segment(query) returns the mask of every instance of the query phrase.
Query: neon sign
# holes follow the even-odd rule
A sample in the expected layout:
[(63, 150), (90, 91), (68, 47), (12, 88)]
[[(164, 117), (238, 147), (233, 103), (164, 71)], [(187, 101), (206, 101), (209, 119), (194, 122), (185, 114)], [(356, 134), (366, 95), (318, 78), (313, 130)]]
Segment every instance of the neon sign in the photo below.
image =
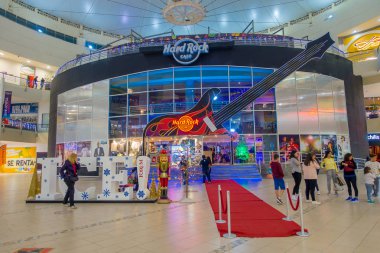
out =
[(183, 132), (188, 132), (192, 130), (194, 126), (199, 124), (199, 120), (197, 119), (193, 120), (190, 116), (184, 115), (186, 116), (182, 116), (179, 120), (173, 120), (172, 124), (174, 125), (172, 126), (178, 126), (179, 129)]
[(360, 51), (367, 50), (371, 48), (375, 48), (379, 46), (380, 46), (380, 36), (373, 36), (371, 39), (357, 42), (353, 45)]
[(203, 42), (204, 43), (200, 45), (194, 40), (189, 38), (185, 38), (178, 41), (173, 45), (167, 43), (164, 47), (163, 54), (166, 55), (172, 55), (175, 60), (179, 63), (185, 65), (191, 64), (192, 63), (198, 59), (201, 53), (208, 53), (209, 47), (207, 43)]

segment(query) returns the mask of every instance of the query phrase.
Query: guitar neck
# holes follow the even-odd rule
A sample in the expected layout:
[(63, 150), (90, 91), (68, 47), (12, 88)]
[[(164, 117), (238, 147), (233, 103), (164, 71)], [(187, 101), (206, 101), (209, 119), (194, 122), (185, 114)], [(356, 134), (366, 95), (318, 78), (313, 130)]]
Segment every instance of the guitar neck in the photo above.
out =
[(241, 95), (232, 102), (224, 107), (214, 115), (215, 126), (219, 126), (236, 114), (242, 110), (256, 99), (264, 94), (292, 73), (298, 69), (312, 59), (314, 55), (323, 45), (317, 44), (303, 51), (289, 61), (281, 67), (243, 94)]

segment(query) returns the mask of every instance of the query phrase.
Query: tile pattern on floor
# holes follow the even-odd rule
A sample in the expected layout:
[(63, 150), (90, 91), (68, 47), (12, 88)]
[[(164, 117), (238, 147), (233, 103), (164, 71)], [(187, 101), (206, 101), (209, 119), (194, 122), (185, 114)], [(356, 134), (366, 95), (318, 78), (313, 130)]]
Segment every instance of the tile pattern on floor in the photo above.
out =
[[(318, 197), (322, 204), (318, 206), (305, 203), (305, 223), (311, 234), (308, 238), (293, 237), (285, 238), (238, 238), (230, 240), (219, 236), (203, 184), (191, 185), (190, 197), (194, 199), (196, 203), (188, 204), (179, 202), (182, 196), (182, 189), (178, 187), (170, 190), (170, 196), (174, 201), (169, 205), (145, 204), (80, 204), (78, 210), (72, 210), (59, 204), (24, 204), (31, 178), (31, 175), (17, 175), (1, 174), (0, 181), (0, 253), (13, 253), (22, 248), (53, 248), (52, 253), (67, 252), (81, 253), (92, 252), (140, 252), (144, 253), (163, 252), (179, 252), (184, 253), (212, 252), (216, 253), (229, 252), (241, 253), (246, 252), (324, 252), (354, 252), (361, 253), (378, 251), (378, 241), (380, 237), (380, 204), (369, 205), (365, 200), (365, 190), (363, 178), (359, 175), (360, 202), (355, 204), (344, 201), (347, 192), (341, 192), (339, 196), (327, 196), (326, 191), (326, 175), (319, 175), (319, 183), (322, 194)], [(286, 213), (286, 207), (275, 205), (272, 180), (258, 181), (238, 181), (245, 187), (282, 212)], [(84, 188), (91, 183), (88, 179), (78, 182), (78, 188)], [(292, 213), (295, 221), (299, 223), (299, 215)], [(293, 186), (292, 178), (287, 178), (288, 185)]]

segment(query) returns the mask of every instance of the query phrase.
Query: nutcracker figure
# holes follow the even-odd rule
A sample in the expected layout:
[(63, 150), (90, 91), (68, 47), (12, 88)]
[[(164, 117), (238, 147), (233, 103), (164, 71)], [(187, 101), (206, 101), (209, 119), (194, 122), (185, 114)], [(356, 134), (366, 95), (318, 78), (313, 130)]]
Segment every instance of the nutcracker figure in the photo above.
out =
[(158, 170), (160, 181), (160, 189), (161, 195), (160, 193), (160, 198), (157, 203), (166, 204), (171, 202), (168, 198), (168, 190), (169, 170), (169, 163), (170, 165), (169, 156), (164, 148), (160, 153), (158, 159)]

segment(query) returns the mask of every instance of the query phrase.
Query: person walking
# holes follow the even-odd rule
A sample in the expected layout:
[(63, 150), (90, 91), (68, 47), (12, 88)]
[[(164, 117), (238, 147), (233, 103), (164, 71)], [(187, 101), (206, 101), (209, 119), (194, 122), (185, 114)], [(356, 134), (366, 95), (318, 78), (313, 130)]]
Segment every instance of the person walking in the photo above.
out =
[(367, 194), (367, 199), (368, 203), (372, 204), (375, 203), (372, 198), (372, 193), (374, 186), (376, 176), (372, 172), (370, 167), (365, 167), (364, 169), (364, 173), (365, 183)]
[(187, 179), (188, 175), (188, 163), (185, 156), (183, 155), (179, 164), (180, 169), (182, 172), (183, 185), (186, 185), (188, 178)]
[[(77, 208), (74, 203), (75, 184), (78, 179), (78, 175), (77, 173), (80, 169), (80, 165), (77, 161), (77, 155), (78, 154), (72, 153), (62, 166), (60, 170), (60, 175), (63, 179), (68, 188), (63, 201), (63, 204), (68, 206), (73, 209)], [(67, 203), (70, 202), (69, 204)]]
[[(347, 185), (348, 191), (349, 196), (346, 199), (346, 201), (350, 201), (354, 203), (359, 201), (358, 200), (358, 196), (357, 179), (355, 171), (357, 168), (357, 166), (355, 162), (351, 153), (348, 153), (344, 155), (344, 159), (341, 163), (340, 165), (340, 169), (343, 170), (344, 174), (344, 179)], [(354, 188), (355, 196), (356, 197), (352, 197), (352, 188)]]
[(270, 166), (272, 170), (273, 180), (274, 180), (274, 184), (276, 199), (277, 204), (281, 205), (283, 204), (282, 197), (283, 194), (285, 189), (285, 183), (283, 177), (284, 177), (284, 173), (281, 165), (279, 161), (279, 156), (278, 154), (274, 154), (273, 159), (273, 161), (271, 161)]
[(209, 184), (210, 182), (211, 184), (210, 170), (210, 166), (209, 162), (204, 154), (203, 156), (202, 154), (202, 161), (201, 159), (200, 164), (202, 167), (203, 179), (203, 183), (207, 182), (206, 181), (206, 176)]
[(374, 190), (373, 196), (376, 197), (378, 196), (379, 192), (379, 188), (380, 170), (380, 163), (378, 162), (377, 161), (377, 155), (375, 154), (370, 154), (370, 160), (365, 163), (365, 167), (369, 167), (371, 169), (371, 173), (375, 176), (375, 180), (373, 185), (374, 187), (373, 192)]
[[(312, 159), (314, 162), (318, 164), (317, 172), (317, 176), (319, 175), (320, 169), (320, 164), (317, 158), (315, 153), (314, 152), (310, 153), (312, 154)], [(318, 179), (317, 178), (316, 187), (317, 195), (320, 195), (321, 194), (320, 191), (318, 183)]]
[(338, 191), (336, 187), (338, 169), (334, 159), (332, 156), (332, 152), (329, 150), (328, 149), (325, 153), (322, 163), (322, 169), (323, 167), (326, 173), (327, 185), (328, 193), (330, 196), (331, 192), (331, 180), (333, 183), (335, 193), (335, 195), (338, 195)]
[[(308, 153), (302, 167), (304, 175), (305, 185), (306, 183), (306, 188), (305, 192), (306, 202), (313, 202), (311, 203), (319, 206), (320, 202), (316, 201), (315, 195), (315, 191), (317, 183), (317, 171), (320, 167), (318, 163), (313, 159), (313, 154), (309, 153)], [(311, 194), (311, 201), (309, 198)]]
[(302, 175), (301, 164), (299, 160), (299, 152), (295, 150), (293, 150), (290, 155), (290, 163), (292, 174), (295, 184), (293, 188), (292, 197), (293, 200), (297, 200), (298, 197), (300, 184), (302, 179)]

